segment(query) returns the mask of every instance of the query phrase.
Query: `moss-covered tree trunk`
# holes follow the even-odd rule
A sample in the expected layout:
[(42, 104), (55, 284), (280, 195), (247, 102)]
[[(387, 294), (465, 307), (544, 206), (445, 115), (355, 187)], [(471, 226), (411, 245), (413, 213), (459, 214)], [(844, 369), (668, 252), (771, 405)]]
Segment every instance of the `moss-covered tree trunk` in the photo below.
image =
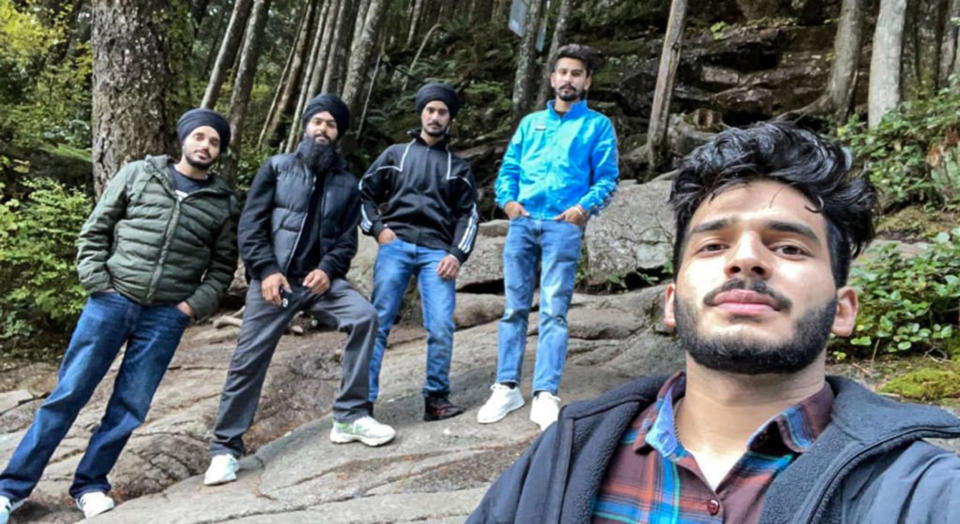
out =
[(514, 116), (518, 120), (530, 110), (533, 101), (532, 84), (533, 77), (538, 70), (536, 66), (536, 44), (543, 17), (544, 0), (529, 0), (524, 25), (524, 32), (517, 53), (517, 71), (515, 75), (512, 98)]
[(366, 15), (363, 29), (358, 40), (352, 44), (345, 82), (342, 91), (342, 98), (350, 109), (352, 114), (357, 114), (361, 97), (361, 89), (365, 82), (372, 65), (372, 59), (388, 3), (386, 0), (371, 0)]
[(228, 69), (234, 64), (238, 49), (242, 40), (247, 20), (253, 0), (237, 0), (234, 4), (226, 32), (223, 39), (207, 84), (201, 105), (206, 108), (214, 108), (222, 85), (226, 78)]
[(270, 0), (255, 0), (250, 15), (245, 33), (239, 66), (237, 71), (231, 96), (229, 115), (232, 139), (231, 145), (232, 153), (224, 160), (222, 171), (226, 179), (232, 183), (236, 178), (237, 163), (242, 144), (242, 130), (260, 52), (260, 43), (266, 23), (269, 9)]
[(868, 123), (870, 128), (876, 127), (884, 115), (898, 104), (901, 98), (901, 56), (907, 0), (881, 0), (874, 34), (871, 61), (868, 106)]
[(568, 22), (573, 4), (572, 0), (562, 0), (558, 10), (549, 52), (540, 78), (538, 94), (536, 100), (536, 107), (542, 107), (550, 95), (551, 88), (549, 79), (559, 47), (565, 43)]
[(124, 163), (151, 154), (173, 152), (171, 125), (176, 118), (169, 95), (173, 90), (174, 74), (170, 62), (170, 52), (173, 21), (186, 16), (186, 9), (178, 2), (162, 2), (158, 0), (116, 1), (98, 0), (93, 3), (91, 41), (93, 52), (92, 91), (92, 148), (93, 184), (96, 195), (100, 195), (107, 182)]
[(656, 84), (651, 110), (647, 136), (648, 170), (654, 172), (659, 169), (664, 160), (664, 154), (669, 117), (669, 106), (678, 68), (687, 8), (687, 0), (673, 0), (670, 11), (660, 59)]
[(342, 0), (334, 29), (334, 33), (321, 88), (321, 92), (334, 92), (339, 91), (343, 83), (343, 75), (348, 58), (347, 56), (352, 42), (355, 19), (358, 11), (358, 2), (354, 0)]
[(303, 65), (313, 21), (318, 7), (319, 0), (310, 0), (304, 8), (304, 15), (294, 44), (291, 48), (288, 63), (277, 87), (275, 97), (258, 140), (258, 145), (265, 143), (271, 143), (283, 117), (287, 112), (296, 89)]

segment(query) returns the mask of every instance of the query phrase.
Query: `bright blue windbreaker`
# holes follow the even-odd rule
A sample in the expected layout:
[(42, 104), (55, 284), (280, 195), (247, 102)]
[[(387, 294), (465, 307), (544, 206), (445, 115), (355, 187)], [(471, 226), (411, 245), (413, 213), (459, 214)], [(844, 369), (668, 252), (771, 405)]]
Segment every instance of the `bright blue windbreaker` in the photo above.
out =
[(577, 102), (562, 118), (554, 109), (554, 100), (547, 103), (547, 109), (525, 116), (507, 147), (495, 186), (497, 203), (502, 209), (509, 201), (519, 201), (533, 218), (550, 219), (578, 203), (590, 214), (595, 214), (606, 206), (615, 190), (619, 173), (616, 135), (610, 120), (605, 116), (588, 108), (586, 101)]

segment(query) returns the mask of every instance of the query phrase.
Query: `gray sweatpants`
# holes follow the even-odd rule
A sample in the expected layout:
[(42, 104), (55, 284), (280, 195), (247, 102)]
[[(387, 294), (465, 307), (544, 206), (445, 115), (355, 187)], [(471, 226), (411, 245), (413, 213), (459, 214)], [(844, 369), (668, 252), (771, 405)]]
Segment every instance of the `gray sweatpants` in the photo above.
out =
[(320, 322), (333, 324), (348, 335), (342, 358), (342, 377), (339, 391), (333, 405), (333, 416), (336, 421), (350, 421), (368, 414), (369, 362), (378, 328), (377, 312), (372, 305), (343, 279), (335, 279), (327, 292), (319, 296), (311, 294), (307, 288), (291, 282), (292, 292), (288, 294), (288, 304), (286, 308), (275, 306), (265, 301), (261, 292), (261, 281), (251, 281), (247, 292), (243, 322), (222, 393), (211, 449), (211, 454), (229, 453), (239, 458), (244, 452), (242, 437), (252, 424), (269, 364), (280, 338), (297, 311), (305, 311), (315, 316)]

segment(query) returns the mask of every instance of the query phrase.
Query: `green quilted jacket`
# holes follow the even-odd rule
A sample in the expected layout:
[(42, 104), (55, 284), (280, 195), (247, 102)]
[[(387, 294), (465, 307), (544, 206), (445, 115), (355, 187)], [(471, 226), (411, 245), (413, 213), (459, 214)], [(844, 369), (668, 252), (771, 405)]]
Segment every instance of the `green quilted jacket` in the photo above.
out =
[(239, 208), (237, 196), (219, 176), (207, 187), (180, 199), (174, 189), (166, 156), (148, 156), (144, 160), (128, 163), (110, 180), (94, 210), (81, 229), (77, 243), (77, 263), (81, 284), (90, 294), (112, 288), (142, 305), (176, 304), (186, 300), (199, 320), (216, 312), (220, 297), (232, 280), (237, 261), (236, 225)]

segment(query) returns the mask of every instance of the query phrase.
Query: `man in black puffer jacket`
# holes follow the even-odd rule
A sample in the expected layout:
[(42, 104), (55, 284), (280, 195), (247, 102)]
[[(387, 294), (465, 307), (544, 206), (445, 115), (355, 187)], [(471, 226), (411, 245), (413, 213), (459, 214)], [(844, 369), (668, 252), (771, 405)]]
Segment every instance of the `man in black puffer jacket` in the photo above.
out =
[(349, 111), (343, 102), (333, 94), (321, 94), (309, 102), (303, 115), (304, 136), (295, 154), (276, 155), (265, 162), (252, 183), (238, 228), (239, 249), (251, 277), (238, 344), (230, 365), (211, 444), (212, 459), (204, 481), (208, 486), (236, 480), (237, 459), (244, 451), (242, 436), (251, 426), (270, 359), (283, 332), (297, 311), (308, 311), (323, 322), (333, 323), (348, 335), (342, 358), (343, 377), (333, 407), (334, 424), (329, 438), (336, 443), (359, 441), (370, 446), (384, 445), (395, 437), (394, 429), (373, 419), (367, 407), (369, 361), (377, 331), (377, 315), (371, 304), (344, 280), (351, 260), (356, 253), (360, 203), (356, 178), (347, 171), (345, 162), (336, 149), (336, 141), (349, 127)]

